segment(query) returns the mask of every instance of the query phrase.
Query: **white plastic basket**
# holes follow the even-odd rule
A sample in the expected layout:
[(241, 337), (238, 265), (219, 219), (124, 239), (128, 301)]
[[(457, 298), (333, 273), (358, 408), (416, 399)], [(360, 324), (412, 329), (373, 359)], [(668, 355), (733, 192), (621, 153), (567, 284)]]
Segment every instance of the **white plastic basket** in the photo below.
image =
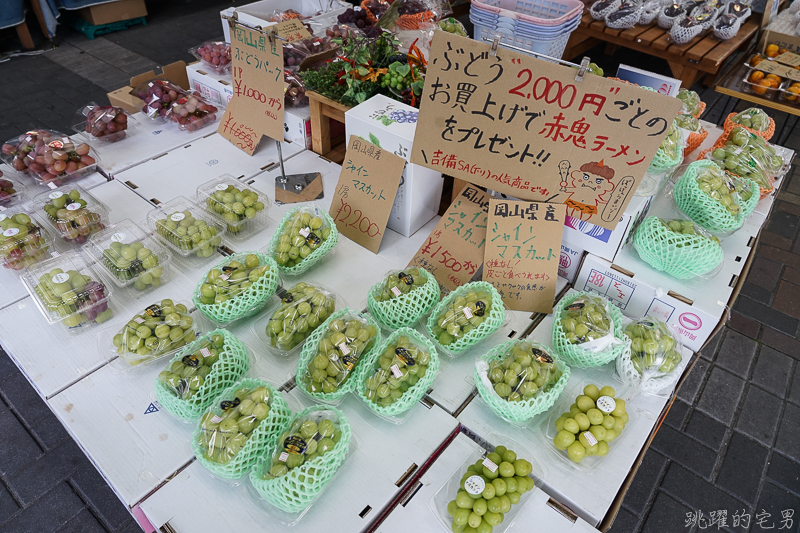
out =
[(562, 57), (571, 32), (549, 39), (540, 40), (520, 35), (510, 34), (479, 25), (475, 25), (475, 39), (481, 41), (485, 38), (493, 39), (494, 35), (500, 35), (502, 43), (515, 46), (521, 48), (540, 54), (546, 55), (558, 59)]

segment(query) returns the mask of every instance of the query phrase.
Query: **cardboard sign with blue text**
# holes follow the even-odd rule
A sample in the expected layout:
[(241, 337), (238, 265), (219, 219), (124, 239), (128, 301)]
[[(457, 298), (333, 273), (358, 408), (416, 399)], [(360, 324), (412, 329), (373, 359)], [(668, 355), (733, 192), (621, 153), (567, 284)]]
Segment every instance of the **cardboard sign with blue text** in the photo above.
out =
[(374, 253), (378, 253), (403, 172), (406, 161), (402, 158), (352, 134), (349, 140), (339, 179), (331, 205), (329, 213), (333, 218), (339, 232)]

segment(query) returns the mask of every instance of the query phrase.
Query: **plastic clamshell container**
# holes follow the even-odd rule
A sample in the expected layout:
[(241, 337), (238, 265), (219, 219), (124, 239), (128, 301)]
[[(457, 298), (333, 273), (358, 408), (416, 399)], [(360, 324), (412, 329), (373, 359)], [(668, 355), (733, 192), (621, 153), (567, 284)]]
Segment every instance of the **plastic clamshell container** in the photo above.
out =
[(750, 76), (753, 71), (751, 69), (741, 81), (743, 91), (747, 93), (757, 95), (769, 99), (775, 99), (776, 95), (780, 92), (780, 88), (765, 87), (761, 86), (756, 83), (749, 81)]
[[(135, 133), (140, 124), (131, 114), (119, 107), (111, 106), (100, 106), (92, 102), (84, 107), (76, 113), (75, 124), (72, 125), (72, 130), (79, 134), (84, 134), (89, 140), (104, 143), (112, 143), (120, 141)], [(117, 119), (118, 114), (124, 116), (124, 129), (122, 124)], [(110, 132), (109, 126), (115, 130)]]
[[(54, 237), (47, 227), (25, 210), (18, 207), (0, 212), (0, 259), (4, 268), (19, 271), (49, 257), (48, 251), (54, 242)], [(18, 215), (24, 215), (29, 219), (29, 224), (19, 224), (14, 217)], [(39, 239), (27, 238), (32, 235), (38, 235)]]
[[(473, 450), (459, 467), (429, 500), (429, 507), (443, 528), (448, 532), (452, 531), (452, 519), (449, 515), (447, 509), (449, 502), (456, 499), (456, 495), (461, 487), (461, 480), (468, 468), (482, 459), (490, 463), (483, 463), (488, 466), (492, 462), (488, 458), (489, 453), (501, 445), (516, 453), (518, 459), (523, 459), (531, 463), (532, 473), (528, 476), (534, 483), (534, 487), (541, 483), (543, 468), (535, 456), (522, 443), (493, 431), (487, 438), (490, 449), (485, 448), (476, 443)], [(533, 487), (521, 495), (517, 504), (512, 504), (510, 510), (503, 515), (503, 521), (493, 528), (493, 533), (504, 533), (510, 530), (514, 531), (518, 529), (512, 529), (516, 517), (519, 512), (528, 503)], [(481, 483), (486, 483), (481, 479), (477, 479), (472, 486), (479, 490)]]
[[(199, 206), (184, 197), (180, 196), (150, 211), (147, 216), (148, 227), (164, 243), (173, 251), (183, 257), (188, 257), (194, 254), (201, 258), (211, 257), (220, 243), (222, 237), (226, 232), (225, 226)], [(209, 236), (203, 235), (195, 242), (188, 232), (182, 235), (181, 228), (191, 225), (186, 223), (186, 217), (197, 221), (209, 228), (214, 228), (217, 234)]]
[[(205, 67), (219, 74), (229, 73), (232, 67), (231, 60), (231, 44), (223, 41), (206, 41), (200, 45), (190, 48), (189, 51), (196, 59), (202, 62)], [(223, 57), (227, 60), (224, 64), (220, 64), (219, 57)], [(218, 63), (214, 65), (213, 61), (216, 57)], [(213, 56), (213, 52), (217, 52), (218, 56)], [(208, 60), (209, 57), (213, 59)]]
[(196, 131), (216, 122), (218, 116), (219, 108), (209, 101), (195, 94), (186, 94), (181, 96), (175, 101), (170, 104), (170, 108), (166, 115), (167, 118), (178, 125), (179, 129), (183, 131)]
[(23, 193), (25, 186), (17, 180), (11, 178), (6, 176), (2, 176), (2, 172), (0, 172), (0, 213), (2, 211), (19, 205), (25, 201)]
[(111, 289), (93, 267), (77, 252), (71, 252), (41, 262), (26, 270), (22, 275), (22, 282), (48, 323), (53, 324), (61, 322), (68, 327), (76, 327), (107, 320), (111, 314), (108, 304), (112, 293)]
[[(233, 240), (243, 240), (267, 226), (267, 210), (270, 205), (269, 197), (264, 193), (237, 180), (229, 174), (225, 174), (198, 186), (195, 199), (196, 203), (226, 226), (228, 235)], [(245, 191), (252, 193), (245, 196)]]
[[(32, 211), (43, 220), (51, 224), (65, 243), (83, 245), (90, 236), (102, 230), (109, 224), (108, 220), (109, 208), (80, 186), (69, 185), (36, 195), (32, 203)], [(68, 195), (75, 190), (79, 195), (79, 199), (73, 199)]]
[(800, 106), (800, 87), (797, 92), (787, 90), (794, 85), (800, 86), (800, 82), (792, 80), (785, 80), (778, 88), (780, 101), (785, 102), (789, 105)]
[[(142, 102), (141, 112), (149, 119), (162, 122), (166, 120), (171, 110), (171, 102), (188, 93), (179, 86), (167, 80), (152, 79), (139, 84), (130, 94), (140, 99)], [(167, 96), (166, 100), (163, 98), (165, 94), (170, 94), (174, 92), (174, 96)]]
[[(10, 166), (19, 172), (24, 172), (40, 183), (58, 186), (68, 182), (75, 181), (87, 175), (95, 172), (99, 158), (95, 150), (88, 143), (76, 143), (66, 135), (59, 132), (47, 130), (31, 130), (6, 142), (3, 146), (2, 158)], [(66, 168), (57, 172), (53, 167), (58, 161), (52, 160), (48, 164), (46, 158), (55, 154), (66, 164)], [(77, 150), (86, 151), (84, 156), (79, 155)], [(82, 162), (82, 157), (87, 157), (90, 163)], [(77, 168), (78, 164), (86, 165), (81, 168)]]
[[(143, 278), (147, 274), (160, 280), (159, 285), (169, 280), (170, 266), (172, 257), (168, 250), (147, 232), (130, 220), (124, 220), (91, 236), (84, 249), (89, 256), (108, 271), (113, 282), (122, 288), (134, 284), (140, 291), (153, 284)], [(128, 251), (133, 243), (141, 243), (141, 249)], [(149, 254), (142, 253), (141, 250), (149, 250)], [(138, 282), (145, 285), (140, 287)]]

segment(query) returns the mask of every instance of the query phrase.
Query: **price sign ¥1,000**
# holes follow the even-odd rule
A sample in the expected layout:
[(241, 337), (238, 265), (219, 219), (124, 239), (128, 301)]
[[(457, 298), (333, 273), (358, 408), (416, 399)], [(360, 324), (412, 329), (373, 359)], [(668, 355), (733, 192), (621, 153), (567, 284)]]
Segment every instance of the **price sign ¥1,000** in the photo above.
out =
[(499, 48), (493, 56), (490, 45), (437, 30), (433, 41), (410, 162), (525, 200), (568, 204), (567, 215), (613, 230), (649, 166), (681, 105), (679, 100), (631, 85), (588, 74), (579, 82), (575, 81), (576, 70)]
[(441, 284), (449, 290), (453, 290), (471, 280), (482, 264), (486, 245), (487, 216), (490, 196), (473, 185), (467, 185), (461, 191), (411, 261), (410, 265), (424, 268), (433, 274)]
[(406, 162), (400, 157), (352, 134), (349, 140), (347, 150), (329, 212), (341, 233), (374, 253), (378, 253)]
[(221, 120), (218, 132), (249, 155), (253, 154), (263, 134), (282, 142), (284, 131), (284, 116), (283, 57), (281, 44), (264, 34), (235, 24), (231, 29), (231, 41), (233, 97), (230, 101)]
[(506, 305), (513, 310), (546, 313), (552, 313), (566, 206), (562, 204), (549, 204), (525, 201), (515, 201), (490, 199), (483, 274), (483, 280), (489, 282), (497, 289)]

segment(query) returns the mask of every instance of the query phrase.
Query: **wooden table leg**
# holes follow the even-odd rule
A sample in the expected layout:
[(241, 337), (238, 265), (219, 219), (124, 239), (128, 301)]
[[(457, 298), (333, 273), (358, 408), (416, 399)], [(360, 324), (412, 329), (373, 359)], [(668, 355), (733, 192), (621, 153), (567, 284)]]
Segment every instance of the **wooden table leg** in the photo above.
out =
[(693, 68), (672, 62), (668, 62), (673, 75), (677, 79), (681, 80), (683, 87), (688, 89), (701, 78), (700, 77), (705, 76), (705, 73)]
[(35, 47), (32, 37), (26, 23), (24, 21), (16, 26), (15, 26), (17, 34), (24, 48), (30, 50)]
[(312, 148), (314, 152), (321, 155), (324, 155), (331, 151), (330, 134), (330, 125), (329, 118), (322, 113), (322, 103), (312, 98), (313, 99), (309, 99), (310, 109), (310, 115), (312, 135)]

